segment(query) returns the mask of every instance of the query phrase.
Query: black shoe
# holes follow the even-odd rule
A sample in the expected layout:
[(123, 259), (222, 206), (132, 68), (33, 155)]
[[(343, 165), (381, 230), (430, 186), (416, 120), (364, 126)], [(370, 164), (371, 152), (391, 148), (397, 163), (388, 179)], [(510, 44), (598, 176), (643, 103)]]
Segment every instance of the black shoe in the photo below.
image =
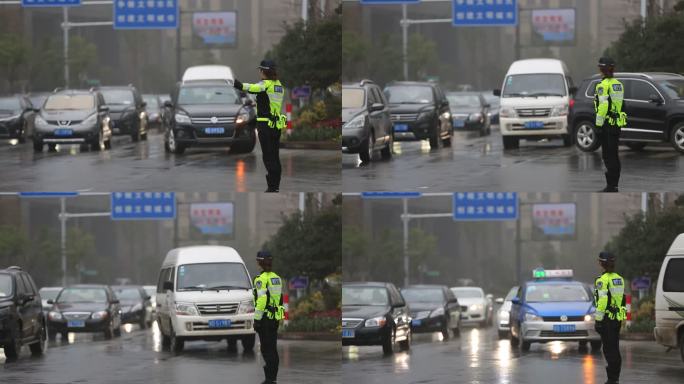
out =
[(600, 192), (615, 193), (619, 192), (617, 187), (612, 187), (606, 186), (604, 189), (599, 191)]
[(267, 193), (279, 193), (279, 189), (270, 187), (264, 192)]

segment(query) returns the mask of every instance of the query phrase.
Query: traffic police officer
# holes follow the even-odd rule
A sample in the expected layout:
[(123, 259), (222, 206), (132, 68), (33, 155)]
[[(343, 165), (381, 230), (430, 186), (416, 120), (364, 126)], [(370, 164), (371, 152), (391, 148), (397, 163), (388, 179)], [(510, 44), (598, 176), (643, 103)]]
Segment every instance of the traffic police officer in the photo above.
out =
[(256, 258), (258, 264), (262, 271), (254, 280), (255, 313), (254, 318), (254, 327), (259, 336), (261, 349), (261, 353), (265, 363), (264, 370), (265, 376), (265, 380), (262, 384), (276, 383), (278, 370), (279, 360), (277, 349), (277, 333), (280, 322), (284, 316), (284, 312), (282, 292), (282, 280), (278, 275), (271, 271), (272, 263), (272, 255), (267, 251), (259, 251)]
[(286, 126), (287, 118), (282, 112), (282, 106), (284, 95), (284, 88), (277, 77), (276, 64), (270, 60), (263, 60), (258, 67), (260, 71), (261, 81), (257, 83), (243, 83), (235, 78), (234, 87), (239, 90), (248, 92), (256, 95), (257, 126), (259, 139), (261, 145), (263, 161), (267, 171), (266, 180), (268, 185), (266, 192), (279, 192), (281, 176), (281, 165), (279, 157), (280, 138), (282, 129)]
[(595, 303), (596, 307), (595, 318), (595, 324), (596, 330), (601, 336), (603, 351), (607, 364), (606, 370), (608, 379), (606, 384), (618, 384), (621, 368), (621, 356), (619, 350), (619, 337), (622, 321), (626, 320), (626, 304), (624, 292), (624, 279), (614, 271), (616, 256), (609, 252), (600, 252), (599, 257), (599, 263), (604, 272), (595, 280)]
[(596, 85), (594, 105), (596, 114), (595, 125), (600, 136), (602, 148), (602, 157), (606, 170), (605, 174), (606, 186), (601, 192), (618, 192), (618, 184), (621, 170), (621, 166), (618, 154), (619, 139), (621, 127), (626, 125), (626, 114), (622, 111), (624, 95), (623, 85), (613, 77), (615, 66), (614, 60), (608, 57), (601, 57), (598, 64), (599, 69), (603, 77), (601, 81)]

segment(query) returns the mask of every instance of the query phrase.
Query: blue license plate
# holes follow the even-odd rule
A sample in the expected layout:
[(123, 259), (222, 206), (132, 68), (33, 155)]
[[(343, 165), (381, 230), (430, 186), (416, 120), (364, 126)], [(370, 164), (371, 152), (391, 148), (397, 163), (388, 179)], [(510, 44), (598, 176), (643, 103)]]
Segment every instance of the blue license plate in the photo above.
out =
[(575, 325), (573, 324), (562, 324), (558, 325), (553, 325), (553, 331), (557, 333), (572, 333), (576, 331)]
[(355, 336), (355, 331), (351, 329), (342, 329), (342, 337), (345, 338), (354, 338)]
[(408, 125), (406, 124), (394, 124), (394, 131), (397, 132), (407, 132), (409, 129)]
[(231, 320), (227, 320), (221, 319), (219, 320), (209, 320), (208, 323), (208, 327), (211, 328), (230, 328), (231, 326)]
[(85, 321), (83, 320), (68, 320), (67, 325), (67, 327), (72, 328), (81, 328), (85, 327)]
[(543, 129), (544, 127), (544, 123), (540, 121), (528, 121), (524, 123), (524, 128), (529, 129)]
[(414, 319), (413, 321), (412, 319), (411, 325), (415, 327), (418, 326), (420, 326), (422, 323), (423, 322), (419, 319)]
[(60, 128), (54, 130), (54, 135), (57, 136), (72, 136), (73, 134), (73, 130), (71, 129)]
[(205, 133), (205, 134), (212, 135), (223, 134), (225, 133), (225, 129), (222, 127), (209, 127), (204, 129)]
[(457, 128), (461, 128), (465, 126), (465, 121), (463, 120), (454, 119), (453, 122), (453, 126)]

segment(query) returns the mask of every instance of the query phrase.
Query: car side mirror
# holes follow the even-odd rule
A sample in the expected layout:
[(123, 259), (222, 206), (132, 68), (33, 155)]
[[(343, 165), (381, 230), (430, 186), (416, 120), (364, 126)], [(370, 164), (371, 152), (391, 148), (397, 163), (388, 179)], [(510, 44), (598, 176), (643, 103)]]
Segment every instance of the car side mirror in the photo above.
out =
[(380, 111), (384, 109), (384, 105), (381, 103), (374, 103), (369, 107), (369, 111), (372, 112)]
[(651, 94), (649, 97), (649, 101), (651, 102), (659, 105), (663, 103), (663, 101), (660, 96), (659, 96), (655, 94)]
[(49, 299), (48, 301), (47, 299), (47, 304), (53, 305), (54, 303), (55, 305), (55, 301), (51, 299)]
[(141, 103), (141, 107), (145, 108), (147, 106), (147, 102), (144, 101)]
[(513, 305), (519, 305), (520, 303), (520, 299), (518, 297), (514, 297), (511, 301)]
[(454, 299), (451, 299), (447, 302), (452, 303), (458, 304), (458, 299), (456, 298), (452, 298)]
[(495, 301), (496, 304), (502, 304), (504, 303), (504, 299), (500, 297), (498, 298), (496, 298)]
[(119, 299), (115, 299), (110, 302), (113, 304), (119, 304), (120, 302), (120, 300)]
[(501, 96), (501, 90), (499, 89), (494, 89), (493, 91), (493, 95), (496, 96)]
[(164, 103), (164, 107), (169, 108), (173, 108), (173, 105), (171, 101), (170, 100), (166, 100)]
[(401, 301), (403, 302), (395, 302), (392, 306), (392, 308), (400, 308), (406, 306), (405, 302)]
[(167, 281), (163, 283), (163, 287), (164, 291), (168, 290), (173, 291), (174, 289), (174, 287), (173, 282), (172, 282)]
[(100, 112), (107, 112), (109, 111), (109, 107), (107, 105), (103, 105), (98, 108), (99, 113)]

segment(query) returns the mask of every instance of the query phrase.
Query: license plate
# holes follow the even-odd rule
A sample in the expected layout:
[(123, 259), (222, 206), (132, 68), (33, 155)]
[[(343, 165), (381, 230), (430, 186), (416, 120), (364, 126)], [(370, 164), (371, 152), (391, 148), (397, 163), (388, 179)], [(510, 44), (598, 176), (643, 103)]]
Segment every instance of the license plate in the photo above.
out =
[(557, 333), (571, 333), (575, 332), (576, 329), (574, 324), (562, 324), (560, 325), (554, 325), (553, 327), (553, 331)]
[(205, 134), (212, 135), (220, 134), (224, 134), (225, 130), (223, 127), (209, 127), (204, 129), (205, 133)]
[(394, 124), (394, 131), (397, 132), (407, 132), (409, 129), (407, 124)]
[(54, 135), (57, 136), (72, 136), (73, 134), (73, 130), (71, 129), (60, 128), (54, 130)]
[(453, 122), (454, 127), (459, 128), (461, 128), (465, 126), (465, 121), (461, 120), (454, 119)]
[(70, 328), (81, 328), (85, 327), (85, 321), (83, 320), (70, 320), (67, 322), (67, 326)]
[(414, 319), (411, 324), (415, 327), (416, 326), (420, 326), (422, 322), (422, 321), (418, 319)]
[(355, 336), (355, 331), (351, 329), (343, 329), (342, 332), (342, 337), (345, 338), (354, 338)]
[(524, 123), (524, 128), (529, 129), (543, 129), (544, 127), (544, 123), (540, 121), (528, 121)]
[(209, 320), (208, 323), (208, 327), (211, 328), (230, 328), (231, 324), (231, 320), (226, 320), (222, 319), (220, 320)]

